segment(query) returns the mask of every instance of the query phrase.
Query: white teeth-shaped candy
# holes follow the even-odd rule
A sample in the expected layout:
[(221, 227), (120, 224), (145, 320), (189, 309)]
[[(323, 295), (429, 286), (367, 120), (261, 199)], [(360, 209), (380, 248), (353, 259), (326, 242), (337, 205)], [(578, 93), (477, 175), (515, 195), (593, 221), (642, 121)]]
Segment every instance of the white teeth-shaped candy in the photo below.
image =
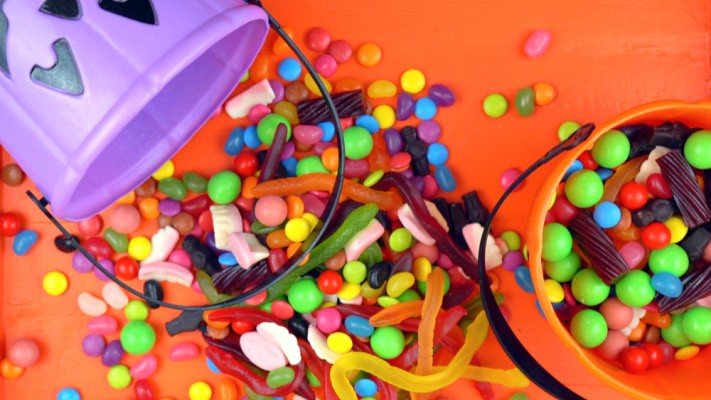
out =
[(424, 199), (424, 202), (430, 214), (442, 227), (446, 232), (449, 232), (449, 227), (446, 220), (439, 210), (435, 204), (430, 201)]
[(335, 364), (335, 363), (341, 356), (341, 355), (329, 349), (327, 344), (326, 337), (313, 325), (309, 325), (307, 336), (307, 339), (317, 356), (321, 359), (326, 361), (331, 364)]
[(151, 252), (148, 258), (142, 261), (140, 265), (144, 265), (159, 261), (165, 261), (173, 250), (180, 239), (180, 233), (171, 226), (166, 226), (154, 234), (151, 239)]
[(275, 94), (268, 80), (264, 79), (228, 101), (225, 105), (225, 110), (228, 115), (234, 119), (246, 117), (248, 114), (250, 109), (256, 105), (268, 105), (274, 100)]
[(178, 264), (164, 261), (158, 261), (140, 267), (138, 276), (141, 281), (149, 280), (164, 281), (180, 284), (189, 287), (192, 285), (194, 276), (190, 270)]
[[(463, 226), (462, 233), (467, 245), (474, 256), (477, 257), (479, 253), (479, 246), (482, 235), (484, 231), (483, 227), (478, 223), (474, 223)], [(487, 271), (495, 268), (501, 265), (502, 261), (502, 256), (500, 248), (496, 244), (494, 238), (489, 234), (487, 239), (486, 256), (486, 269)]]
[(288, 331), (289, 330), (272, 322), (263, 322), (256, 326), (256, 331), (270, 342), (278, 347), (284, 353), (290, 365), (297, 365), (302, 361), (301, 352), (296, 337)]
[(656, 173), (661, 173), (661, 169), (657, 163), (656, 160), (672, 150), (662, 146), (657, 146), (650, 152), (648, 158), (642, 163), (639, 171), (635, 178), (635, 182), (645, 184), (649, 175)]
[(236, 232), (229, 235), (229, 249), (232, 253), (240, 266), (246, 270), (256, 263), (268, 257), (269, 255), (269, 249), (262, 245), (258, 240), (254, 234), (240, 232)]
[(243, 224), (241, 215), (235, 204), (229, 204), (225, 205), (213, 205), (209, 208), (212, 216), (215, 241), (215, 245), (219, 250), (230, 251), (229, 242), (229, 235), (238, 232), (243, 232)]
[(634, 329), (639, 325), (641, 319), (645, 316), (647, 311), (643, 308), (639, 307), (632, 307), (632, 311), (633, 315), (632, 320), (628, 326), (620, 330), (625, 336), (629, 336)]
[(384, 227), (374, 218), (366, 227), (347, 242), (344, 248), (347, 261), (357, 260), (358, 258), (371, 244), (376, 242), (384, 233)]

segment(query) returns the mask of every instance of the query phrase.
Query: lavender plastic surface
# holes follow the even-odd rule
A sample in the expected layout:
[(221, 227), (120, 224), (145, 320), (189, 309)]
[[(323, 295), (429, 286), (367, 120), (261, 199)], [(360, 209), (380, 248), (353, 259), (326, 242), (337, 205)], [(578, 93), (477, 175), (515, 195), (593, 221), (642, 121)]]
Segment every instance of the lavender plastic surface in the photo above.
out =
[[(266, 16), (261, 9), (236, 0), (128, 0), (122, 3), (114, 0), (0, 0), (0, 142), (32, 179), (42, 193), (51, 202), (54, 215), (69, 220), (80, 220), (99, 212), (139, 185), (180, 149), (209, 118), (235, 87), (259, 51), (268, 31)], [(71, 8), (63, 14), (51, 12), (64, 2)], [(73, 2), (78, 4), (79, 15), (74, 15)]]

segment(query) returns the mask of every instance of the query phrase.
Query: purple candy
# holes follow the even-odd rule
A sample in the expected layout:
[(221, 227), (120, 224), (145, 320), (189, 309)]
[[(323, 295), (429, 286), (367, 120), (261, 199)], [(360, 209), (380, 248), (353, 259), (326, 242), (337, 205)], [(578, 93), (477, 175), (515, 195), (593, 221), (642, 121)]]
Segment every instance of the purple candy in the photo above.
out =
[(114, 340), (108, 343), (101, 356), (101, 361), (104, 366), (110, 367), (119, 364), (125, 352), (119, 340)]
[(322, 200), (310, 193), (307, 193), (302, 196), (302, 200), (304, 204), (304, 211), (315, 215), (320, 218), (322, 216), (325, 209), (325, 204)]
[(175, 200), (168, 198), (160, 200), (158, 206), (160, 213), (166, 216), (170, 216), (171, 217), (177, 215), (181, 210), (181, 203)]
[[(114, 264), (112, 260), (107, 259), (103, 259), (98, 261), (100, 265), (101, 265), (107, 270), (111, 273), (114, 274), (115, 270)], [(102, 272), (97, 268), (95, 270), (94, 268), (94, 273), (97, 278), (102, 281), (108, 281), (111, 279), (108, 277)]]
[(405, 177), (409, 179), (415, 177), (414, 172), (412, 168), (409, 168), (404, 171), (400, 173)]
[(85, 354), (90, 357), (96, 357), (101, 356), (105, 349), (106, 343), (104, 337), (100, 335), (90, 334), (85, 336), (82, 342), (82, 348)]
[(453, 93), (447, 86), (440, 84), (435, 84), (429, 88), (428, 97), (434, 101), (437, 106), (444, 107), (448, 107), (453, 105), (455, 101), (455, 97)]
[(425, 120), (420, 123), (417, 129), (418, 138), (425, 143), (428, 144), (436, 143), (441, 136), (441, 127), (436, 121), (432, 120)]
[(94, 267), (90, 260), (85, 257), (82, 253), (77, 251), (74, 254), (72, 258), (72, 265), (75, 271), (82, 273), (87, 273), (93, 271)]
[(508, 271), (513, 271), (519, 266), (523, 265), (525, 260), (521, 252), (519, 251), (510, 251), (503, 255), (502, 267)]
[(420, 194), (424, 191), (424, 180), (422, 177), (418, 176), (412, 176), (414, 177), (410, 178), (411, 181)]
[(331, 142), (317, 142), (313, 147), (313, 152), (317, 155), (322, 155), (325, 151), (327, 149), (332, 147), (336, 147), (336, 144)]
[(398, 153), (403, 151), (404, 147), (404, 142), (401, 134), (396, 130), (391, 128), (386, 130), (383, 135), (386, 145), (386, 149), (389, 155), (391, 156)]
[(411, 94), (404, 92), (399, 94), (397, 98), (396, 115), (397, 120), (403, 121), (409, 118), (413, 115), (414, 111), (414, 100)]
[(271, 104), (275, 104), (278, 103), (284, 99), (285, 89), (284, 85), (280, 82), (276, 80), (269, 80), (269, 83), (275, 95), (274, 99)]
[(293, 141), (288, 141), (285, 145), (284, 149), (280, 158), (281, 162), (282, 161), (289, 159), (293, 154), (295, 150), (295, 145)]
[(215, 254), (219, 256), (220, 254), (225, 253), (225, 251), (217, 248), (215, 242), (215, 238), (214, 231), (209, 231), (211, 232), (208, 232), (205, 238), (205, 243)]

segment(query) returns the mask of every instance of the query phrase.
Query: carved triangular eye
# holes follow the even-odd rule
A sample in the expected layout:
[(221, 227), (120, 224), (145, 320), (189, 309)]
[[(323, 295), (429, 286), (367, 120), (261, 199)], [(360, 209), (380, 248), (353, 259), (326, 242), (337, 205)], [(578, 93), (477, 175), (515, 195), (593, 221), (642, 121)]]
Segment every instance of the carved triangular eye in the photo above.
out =
[(79, 95), (83, 93), (84, 89), (83, 83), (77, 67), (77, 65), (68, 41), (63, 38), (53, 43), (53, 47), (56, 55), (56, 63), (51, 67), (47, 69), (41, 67), (35, 64), (31, 72), (31, 78), (35, 81), (56, 89), (62, 92), (74, 95)]
[(81, 11), (79, 3), (79, 0), (45, 0), (43, 4), (39, 7), (41, 12), (57, 17), (75, 20), (81, 18)]
[(8, 20), (2, 9), (5, 0), (0, 0), (0, 69), (8, 76), (10, 75), (9, 70), (7, 56), (7, 36), (9, 24)]
[[(157, 25), (156, 17), (151, 0), (99, 0), (100, 7), (105, 10), (124, 17), (132, 19), (136, 21), (148, 24)], [(173, 0), (176, 1), (185, 1), (183, 0)]]

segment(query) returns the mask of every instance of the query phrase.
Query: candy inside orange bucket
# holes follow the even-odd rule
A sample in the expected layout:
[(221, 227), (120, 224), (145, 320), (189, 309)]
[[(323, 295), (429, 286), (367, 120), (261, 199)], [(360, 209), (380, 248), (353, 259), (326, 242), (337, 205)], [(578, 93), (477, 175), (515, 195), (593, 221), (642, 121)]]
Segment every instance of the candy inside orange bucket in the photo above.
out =
[(561, 340), (572, 350), (579, 361), (606, 384), (625, 395), (638, 399), (708, 399), (710, 395), (705, 369), (711, 362), (711, 352), (707, 346), (697, 357), (684, 361), (675, 361), (667, 365), (646, 371), (640, 374), (632, 374), (600, 357), (593, 351), (581, 347), (571, 335), (567, 328), (561, 323), (547, 298), (544, 283), (543, 265), (541, 261), (542, 235), (546, 212), (558, 185), (570, 165), (585, 151), (591, 149), (596, 140), (604, 133), (619, 126), (639, 123), (658, 124), (668, 121), (678, 121), (693, 127), (711, 128), (711, 102), (689, 103), (677, 101), (662, 101), (643, 105), (624, 112), (599, 125), (587, 141), (576, 148), (563, 154), (542, 186), (534, 202), (528, 232), (529, 265), (538, 300), (549, 324)]

